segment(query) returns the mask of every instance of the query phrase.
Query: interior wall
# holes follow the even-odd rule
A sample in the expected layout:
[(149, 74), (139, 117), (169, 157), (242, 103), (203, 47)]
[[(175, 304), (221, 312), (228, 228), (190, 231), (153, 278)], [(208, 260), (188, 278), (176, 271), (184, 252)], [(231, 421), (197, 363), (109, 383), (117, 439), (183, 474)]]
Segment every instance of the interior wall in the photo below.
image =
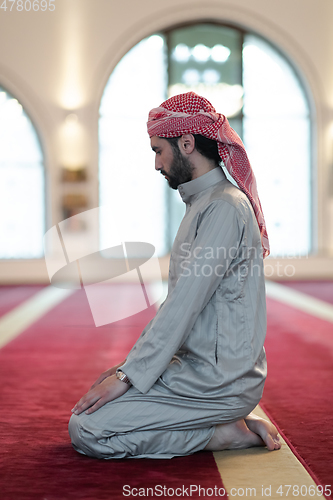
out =
[[(106, 83), (115, 65), (127, 51), (144, 37), (157, 31), (187, 21), (217, 20), (241, 26), (261, 34), (277, 46), (292, 62), (298, 71), (310, 96), (314, 120), (314, 192), (318, 208), (314, 216), (314, 227), (318, 234), (318, 251), (316, 257), (297, 261), (297, 277), (316, 276), (333, 278), (333, 266), (330, 258), (333, 254), (333, 191), (332, 186), (333, 96), (333, 5), (331, 0), (237, 0), (229, 1), (147, 0), (54, 0), (55, 11), (25, 11), (9, 10), (12, 2), (7, 2), (7, 11), (0, 9), (0, 83), (19, 100), (35, 123), (44, 150), (47, 179), (47, 229), (61, 220), (61, 197), (63, 190), (60, 180), (60, 166), (72, 160), (88, 167), (89, 182), (86, 187), (90, 208), (98, 207), (98, 146), (97, 127), (99, 103)], [(44, 259), (34, 261), (0, 261), (0, 278), (1, 282), (48, 281)], [(79, 133), (69, 148), (61, 132), (67, 115), (74, 112), (79, 117)]]

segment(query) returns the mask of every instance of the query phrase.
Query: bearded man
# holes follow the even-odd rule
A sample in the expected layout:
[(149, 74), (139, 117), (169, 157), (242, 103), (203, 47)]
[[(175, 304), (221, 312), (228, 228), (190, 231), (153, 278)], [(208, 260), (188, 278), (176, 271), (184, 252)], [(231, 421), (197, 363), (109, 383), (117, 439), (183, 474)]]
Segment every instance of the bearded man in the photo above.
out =
[[(178, 231), (171, 254), (167, 297), (154, 318), (147, 326), (125, 360), (103, 373), (89, 390), (73, 408), (69, 428), (73, 446), (79, 452), (96, 458), (168, 458), (191, 454), (200, 450), (238, 449), (266, 445), (270, 451), (281, 447), (275, 426), (251, 413), (261, 399), (266, 375), (266, 359), (263, 345), (266, 332), (266, 318), (263, 258), (270, 253), (264, 218), (257, 192), (255, 178), (241, 140), (223, 115), (217, 113), (209, 101), (192, 92), (170, 98), (149, 113), (148, 131), (155, 156), (155, 168), (165, 176), (171, 188), (178, 190), (186, 206), (186, 212)], [(221, 167), (222, 161), (238, 186), (230, 182)]]

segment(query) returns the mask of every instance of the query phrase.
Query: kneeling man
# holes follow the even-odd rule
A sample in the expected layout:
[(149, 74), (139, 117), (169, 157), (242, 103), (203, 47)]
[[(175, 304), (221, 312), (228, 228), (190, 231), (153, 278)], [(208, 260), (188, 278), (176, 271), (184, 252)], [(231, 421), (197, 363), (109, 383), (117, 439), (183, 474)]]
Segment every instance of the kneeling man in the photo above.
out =
[[(281, 448), (276, 427), (251, 413), (261, 399), (266, 375), (266, 359), (263, 345), (266, 332), (266, 315), (263, 258), (270, 253), (264, 219), (256, 187), (256, 181), (241, 140), (224, 117), (204, 98), (190, 92), (170, 98), (149, 113), (148, 131), (155, 156), (155, 168), (165, 176), (171, 188), (178, 190), (187, 210), (178, 230), (171, 254), (167, 297), (124, 361), (104, 372), (73, 408), (69, 428), (73, 446), (79, 452), (96, 458), (168, 458), (191, 454), (200, 450), (240, 449), (255, 446), (266, 446), (270, 451)], [(229, 182), (222, 168), (222, 161), (224, 167), (235, 182)]]

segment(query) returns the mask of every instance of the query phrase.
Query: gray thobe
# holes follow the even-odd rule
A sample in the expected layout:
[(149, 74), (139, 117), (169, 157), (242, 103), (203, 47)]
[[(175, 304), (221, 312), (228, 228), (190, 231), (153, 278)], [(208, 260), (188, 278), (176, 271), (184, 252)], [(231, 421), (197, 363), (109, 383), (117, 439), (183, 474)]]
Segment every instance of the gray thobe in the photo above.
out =
[(122, 369), (134, 384), (123, 396), (105, 405), (91, 415), (72, 416), (69, 425), (73, 446), (79, 452), (100, 458), (118, 458), (131, 457), (166, 458), (193, 453), (204, 448), (211, 438), (217, 424), (232, 422), (246, 417), (260, 401), (266, 376), (266, 359), (263, 345), (266, 332), (266, 308), (262, 250), (259, 229), (251, 204), (244, 193), (227, 180), (222, 169), (218, 167), (200, 177), (179, 186), (178, 190), (187, 208), (175, 239), (171, 254), (167, 297), (130, 352)]

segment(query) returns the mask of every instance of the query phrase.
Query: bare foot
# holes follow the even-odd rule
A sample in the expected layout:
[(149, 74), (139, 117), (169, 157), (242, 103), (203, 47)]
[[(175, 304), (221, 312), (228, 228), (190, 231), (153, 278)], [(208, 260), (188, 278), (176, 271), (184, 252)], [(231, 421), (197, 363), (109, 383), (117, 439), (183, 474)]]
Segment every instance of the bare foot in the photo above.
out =
[(252, 413), (251, 413), (245, 418), (245, 422), (249, 429), (261, 437), (268, 449), (269, 450), (276, 450), (281, 448), (281, 444), (279, 440), (278, 432), (275, 426), (270, 422), (266, 420), (259, 417)]
[(278, 434), (277, 430), (273, 424), (254, 415), (250, 414), (245, 420), (240, 420), (232, 423), (217, 425), (214, 433), (209, 443), (206, 445), (205, 450), (216, 451), (230, 449), (241, 449), (259, 446), (267, 446), (268, 450), (280, 449), (281, 445), (279, 442)]
[(246, 425), (244, 420), (239, 420), (232, 423), (217, 425), (214, 433), (210, 441), (205, 448), (206, 450), (215, 451), (229, 449), (240, 449), (258, 446), (265, 446), (259, 435), (251, 431)]

